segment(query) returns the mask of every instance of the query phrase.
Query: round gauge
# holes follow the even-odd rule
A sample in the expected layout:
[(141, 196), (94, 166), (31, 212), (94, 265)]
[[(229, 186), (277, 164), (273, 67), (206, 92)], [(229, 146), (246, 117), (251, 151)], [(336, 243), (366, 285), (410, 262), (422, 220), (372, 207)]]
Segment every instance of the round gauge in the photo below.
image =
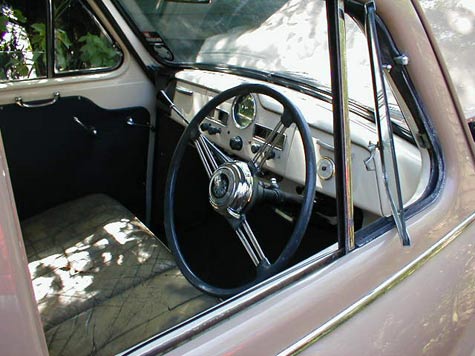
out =
[(250, 124), (254, 121), (256, 114), (256, 104), (254, 99), (251, 94), (241, 96), (237, 97), (233, 104), (233, 108), (232, 115), (236, 126), (241, 129), (244, 129), (250, 126)]

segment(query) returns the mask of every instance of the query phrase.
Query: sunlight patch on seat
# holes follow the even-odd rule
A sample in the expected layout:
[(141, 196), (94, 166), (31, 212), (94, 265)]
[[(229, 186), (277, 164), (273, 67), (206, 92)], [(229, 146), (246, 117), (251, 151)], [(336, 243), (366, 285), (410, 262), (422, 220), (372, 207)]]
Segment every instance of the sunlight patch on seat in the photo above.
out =
[(94, 246), (100, 247), (104, 247), (110, 244), (110, 242), (105, 238), (104, 238), (100, 240), (95, 243)]
[(37, 271), (42, 268), (47, 268), (53, 270), (60, 268), (64, 268), (68, 266), (68, 260), (64, 255), (60, 254), (53, 254), (46, 257), (32, 262), (28, 265), (31, 276), (36, 277)]
[(152, 251), (139, 250), (137, 254), (137, 259), (139, 263), (145, 263), (152, 255)]
[(70, 255), (66, 258), (68, 258), (69, 265), (72, 271), (77, 272), (84, 272), (92, 268), (93, 264), (93, 262), (88, 252), (86, 251), (82, 251)]
[(87, 275), (77, 274), (71, 277), (68, 272), (68, 276), (63, 274), (62, 279), (63, 289), (68, 295), (68, 291), (74, 291), (74, 295), (77, 297), (90, 297), (92, 292), (86, 292), (87, 287), (91, 286), (95, 277), (91, 275)]
[(66, 249), (65, 248), (65, 253), (69, 255), (73, 254), (80, 251), (84, 251), (90, 248), (91, 246), (92, 245), (88, 242), (92, 241), (94, 234), (87, 236), (84, 240), (79, 242), (72, 246)]
[(38, 301), (44, 298), (54, 290), (53, 285), (55, 279), (54, 276), (46, 276), (42, 277), (39, 277), (33, 280), (33, 284), (35, 297), (37, 301)]
[(101, 255), (103, 259), (104, 264), (109, 265), (112, 260), (112, 254), (109, 252), (105, 252), (101, 254)]
[(123, 264), (124, 260), (124, 255), (122, 254), (120, 254), (117, 260), (117, 265), (119, 265), (119, 266)]
[(130, 219), (121, 219), (121, 221), (110, 223), (104, 226), (104, 230), (112, 236), (119, 244), (123, 245), (129, 242), (134, 241), (134, 237), (129, 237), (130, 232), (133, 231), (133, 227), (130, 223)]

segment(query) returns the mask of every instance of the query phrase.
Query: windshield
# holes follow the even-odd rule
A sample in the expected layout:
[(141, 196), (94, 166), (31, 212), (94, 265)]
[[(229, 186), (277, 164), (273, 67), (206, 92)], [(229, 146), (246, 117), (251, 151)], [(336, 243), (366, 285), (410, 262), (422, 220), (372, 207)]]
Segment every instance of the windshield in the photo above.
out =
[[(328, 50), (325, 2), (312, 0), (217, 0), (209, 1), (123, 0), (118, 0), (159, 56), (166, 60), (184, 64), (202, 64), (218, 66), (231, 66), (281, 74), (301, 81), (306, 80), (324, 87), (330, 87), (330, 70)], [(362, 32), (351, 19), (347, 18), (346, 24), (347, 30), (348, 76), (350, 98), (372, 108), (371, 76), (366, 41)]]

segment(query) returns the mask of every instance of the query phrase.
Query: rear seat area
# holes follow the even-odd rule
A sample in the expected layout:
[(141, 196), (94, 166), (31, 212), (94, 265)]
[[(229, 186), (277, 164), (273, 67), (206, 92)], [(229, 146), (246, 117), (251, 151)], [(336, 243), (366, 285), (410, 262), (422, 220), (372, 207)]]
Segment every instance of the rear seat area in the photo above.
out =
[(82, 355), (99, 354), (110, 355), (124, 350), (216, 304), (218, 300), (203, 294), (188, 283), (176, 266), (171, 253), (133, 214), (115, 200), (103, 194), (95, 194), (55, 207), (22, 222), (22, 231), (29, 262), (30, 272), (50, 354), (55, 355)]

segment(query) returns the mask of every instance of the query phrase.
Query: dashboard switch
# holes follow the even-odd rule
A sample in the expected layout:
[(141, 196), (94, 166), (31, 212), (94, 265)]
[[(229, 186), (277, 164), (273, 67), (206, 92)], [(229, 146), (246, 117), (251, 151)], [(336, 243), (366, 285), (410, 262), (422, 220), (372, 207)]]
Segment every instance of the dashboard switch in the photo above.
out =
[(241, 137), (239, 136), (237, 136), (230, 139), (230, 145), (231, 149), (238, 151), (242, 149), (243, 145), (243, 142)]
[(218, 134), (216, 133), (221, 133), (221, 128), (213, 126), (213, 125), (207, 122), (200, 124), (200, 129), (204, 132), (208, 132), (208, 134), (213, 135)]
[(214, 135), (218, 133), (221, 133), (221, 128), (216, 127), (214, 126), (210, 126), (207, 131), (210, 135)]

